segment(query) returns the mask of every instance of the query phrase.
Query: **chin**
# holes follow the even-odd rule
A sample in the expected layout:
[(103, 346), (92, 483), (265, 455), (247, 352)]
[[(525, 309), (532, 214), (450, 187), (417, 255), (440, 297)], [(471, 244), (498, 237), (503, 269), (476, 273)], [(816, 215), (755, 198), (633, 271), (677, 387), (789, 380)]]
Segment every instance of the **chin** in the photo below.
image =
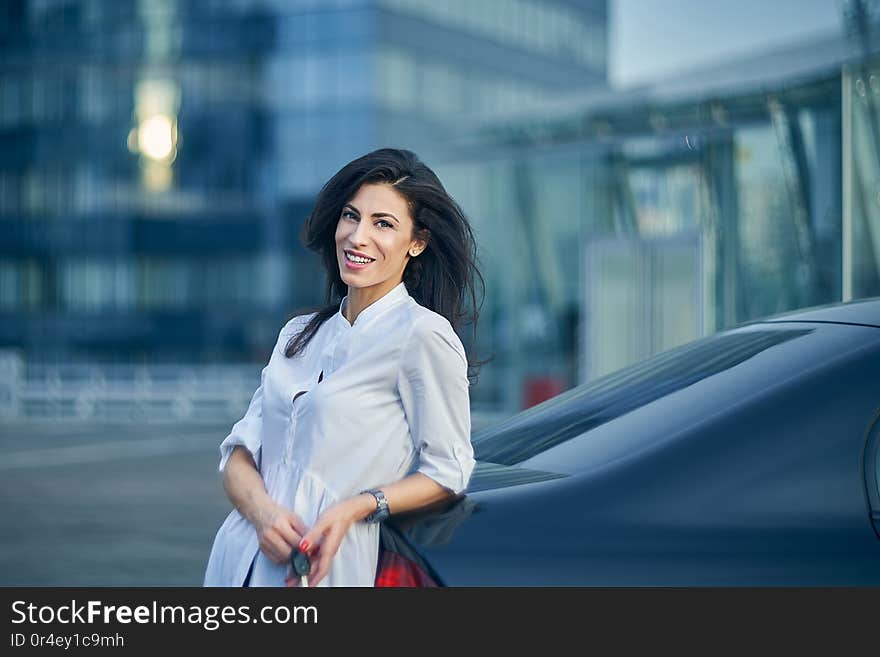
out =
[(365, 287), (363, 283), (357, 280), (357, 278), (349, 273), (342, 267), (340, 270), (340, 276), (343, 282), (350, 287), (356, 288)]

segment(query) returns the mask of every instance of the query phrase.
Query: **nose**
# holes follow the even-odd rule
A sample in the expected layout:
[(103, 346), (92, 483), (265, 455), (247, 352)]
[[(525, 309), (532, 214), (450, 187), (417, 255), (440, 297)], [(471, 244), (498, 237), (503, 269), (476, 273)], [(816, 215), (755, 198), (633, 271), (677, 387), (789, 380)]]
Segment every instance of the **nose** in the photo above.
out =
[(354, 243), (360, 245), (365, 244), (371, 227), (370, 222), (363, 218), (357, 223), (357, 227), (351, 236)]

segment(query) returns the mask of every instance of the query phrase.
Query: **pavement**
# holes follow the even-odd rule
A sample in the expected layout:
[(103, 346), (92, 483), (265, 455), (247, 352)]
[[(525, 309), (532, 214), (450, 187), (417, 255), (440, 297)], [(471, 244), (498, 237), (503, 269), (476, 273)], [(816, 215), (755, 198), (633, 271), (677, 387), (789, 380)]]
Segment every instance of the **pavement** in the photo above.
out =
[[(124, 424), (51, 421), (0, 422), (0, 586), (201, 586), (207, 561), (216, 532), (232, 508), (224, 492), (219, 467), (219, 445), (234, 423), (186, 425), (178, 422), (143, 424)], [(472, 420), (474, 429), (498, 420), (493, 416), (474, 412)]]
[(232, 507), (224, 493), (219, 472), (219, 445), (232, 425), (207, 426), (44, 423), (7, 423), (0, 426), (0, 586), (200, 586), (215, 533)]

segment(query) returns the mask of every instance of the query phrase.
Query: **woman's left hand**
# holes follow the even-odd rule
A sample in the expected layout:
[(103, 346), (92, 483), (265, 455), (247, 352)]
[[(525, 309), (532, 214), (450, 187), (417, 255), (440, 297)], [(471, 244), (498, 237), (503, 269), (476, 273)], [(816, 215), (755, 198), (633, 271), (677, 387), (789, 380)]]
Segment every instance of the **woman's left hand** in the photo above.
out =
[(333, 559), (345, 534), (356, 519), (356, 513), (355, 505), (351, 499), (338, 503), (325, 510), (318, 519), (313, 527), (307, 532), (299, 546), (301, 550), (307, 553), (311, 561), (311, 565), (308, 580), (309, 586), (314, 587), (324, 578), (329, 570)]

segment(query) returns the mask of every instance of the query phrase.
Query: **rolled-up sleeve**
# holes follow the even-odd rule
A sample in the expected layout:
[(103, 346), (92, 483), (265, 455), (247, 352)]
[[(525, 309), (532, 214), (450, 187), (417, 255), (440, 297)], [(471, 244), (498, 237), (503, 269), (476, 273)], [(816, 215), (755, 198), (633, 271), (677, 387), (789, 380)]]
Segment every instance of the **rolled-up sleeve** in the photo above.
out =
[(259, 467), (261, 446), (263, 385), (264, 385), (268, 365), (261, 371), (261, 381), (252, 398), (244, 416), (234, 424), (230, 432), (220, 445), (220, 456), (219, 471), (222, 472), (235, 446), (240, 445), (246, 447)]
[(398, 390), (419, 460), (418, 471), (457, 494), (465, 491), (475, 464), (471, 439), (471, 423), (467, 358), (461, 341), (445, 318), (418, 320), (404, 346), (398, 378)]
[(284, 358), (281, 352), (289, 339), (296, 330), (301, 330), (311, 315), (294, 317), (282, 328), (277, 338), (273, 352), (266, 366), (262, 369), (260, 383), (253, 395), (247, 410), (242, 418), (234, 424), (226, 438), (220, 444), (220, 456), (219, 471), (223, 471), (228, 460), (235, 446), (240, 445), (248, 449), (259, 468), (260, 462), (262, 439), (263, 395), (267, 372), (272, 365), (273, 358)]

